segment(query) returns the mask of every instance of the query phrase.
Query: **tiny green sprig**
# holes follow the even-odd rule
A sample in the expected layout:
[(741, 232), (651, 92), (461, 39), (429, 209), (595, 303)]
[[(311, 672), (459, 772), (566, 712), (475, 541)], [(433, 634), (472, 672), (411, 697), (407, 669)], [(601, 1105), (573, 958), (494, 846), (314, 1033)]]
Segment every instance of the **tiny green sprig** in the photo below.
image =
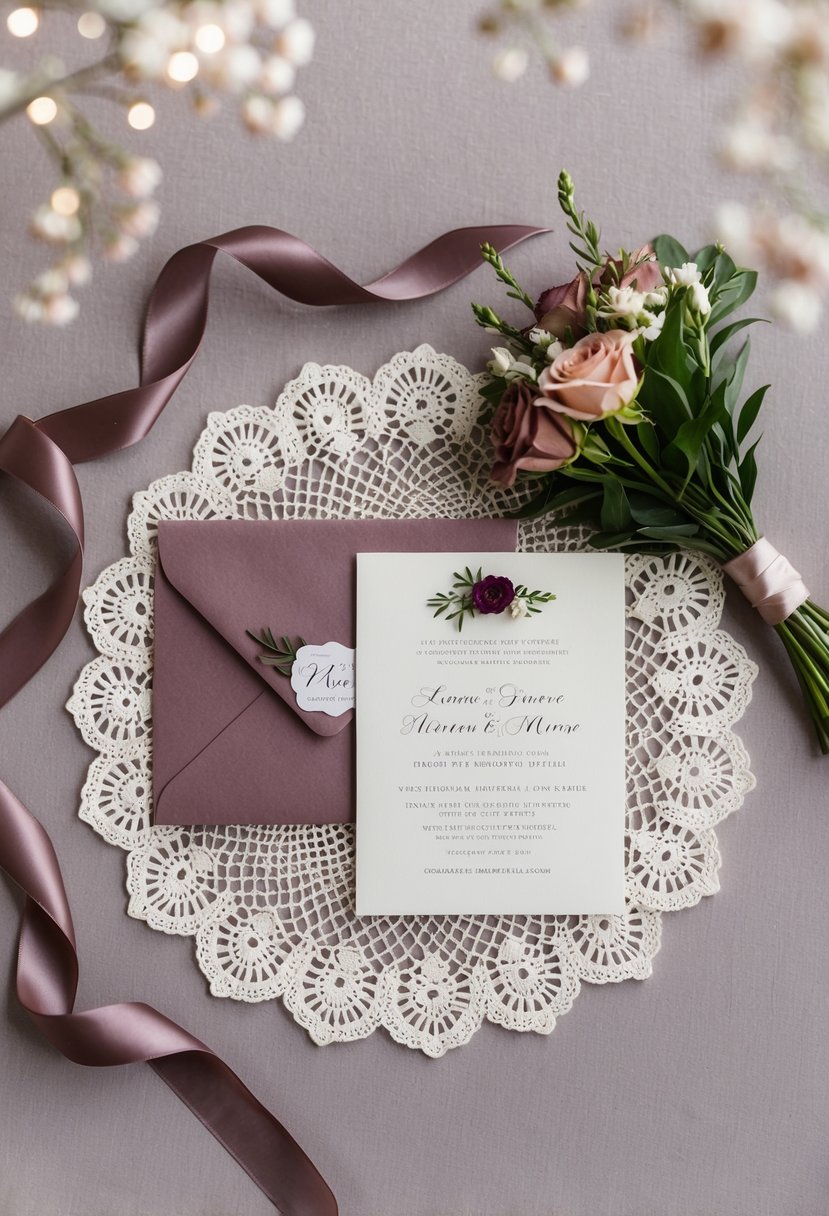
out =
[(530, 311), (534, 311), (534, 301), (520, 285), (505, 265), (501, 256), (490, 243), (486, 242), (480, 247), (483, 258), (494, 270), (498, 279), (507, 286), (507, 296), (523, 303)]
[(270, 629), (263, 629), (261, 636), (246, 629), (246, 634), (259, 644), (265, 647), (268, 653), (258, 655), (258, 660), (265, 665), (272, 667), (281, 675), (290, 678), (293, 664), (296, 660), (298, 650), (308, 644), (304, 638), (298, 637), (293, 644), (289, 637), (283, 635), (278, 643)]
[(531, 355), (534, 349), (533, 344), (521, 330), (505, 321), (491, 307), (473, 303), (471, 306), (476, 323), (488, 333), (498, 333), (519, 350)]
[(466, 616), (474, 616), (475, 610), (472, 595), (472, 590), (476, 583), (481, 581), (483, 569), (479, 567), (474, 576), (469, 567), (465, 567), (463, 573), (453, 571), (452, 593), (437, 593), (427, 601), (427, 606), (435, 609), (432, 616), (436, 618), (444, 615), (447, 621), (456, 620), (458, 633), (462, 631), (463, 621)]
[(605, 259), (599, 247), (601, 236), (600, 230), (593, 221), (585, 218), (585, 214), (577, 210), (575, 204), (575, 186), (572, 178), (566, 170), (562, 170), (558, 179), (558, 201), (562, 211), (568, 219), (567, 228), (580, 244), (570, 242), (570, 249), (587, 264), (583, 268), (592, 279), (592, 273), (605, 265)]
[(520, 584), (515, 586), (515, 598), (524, 602), (528, 615), (536, 614), (541, 611), (540, 605), (546, 604), (556, 600), (557, 596), (553, 593), (536, 590), (529, 591), (526, 586)]

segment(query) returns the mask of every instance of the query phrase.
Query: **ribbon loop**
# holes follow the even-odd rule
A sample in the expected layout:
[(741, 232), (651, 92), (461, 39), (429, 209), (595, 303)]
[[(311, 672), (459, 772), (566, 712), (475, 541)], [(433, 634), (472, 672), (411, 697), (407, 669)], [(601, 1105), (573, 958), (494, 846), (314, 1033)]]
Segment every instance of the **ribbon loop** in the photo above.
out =
[(0, 707), (6, 704), (30, 680), (60, 643), (71, 621), (78, 596), (82, 574), (84, 531), (83, 508), (75, 471), (65, 452), (32, 421), (19, 415), (0, 439), (0, 473), (5, 472), (43, 498), (66, 522), (74, 535), (75, 550), (67, 566), (41, 595), (21, 611), (0, 634)]
[(783, 555), (765, 537), (761, 537), (747, 550), (721, 567), (740, 589), (747, 600), (758, 612), (764, 621), (773, 626), (781, 623), (809, 598), (810, 593), (799, 573)]

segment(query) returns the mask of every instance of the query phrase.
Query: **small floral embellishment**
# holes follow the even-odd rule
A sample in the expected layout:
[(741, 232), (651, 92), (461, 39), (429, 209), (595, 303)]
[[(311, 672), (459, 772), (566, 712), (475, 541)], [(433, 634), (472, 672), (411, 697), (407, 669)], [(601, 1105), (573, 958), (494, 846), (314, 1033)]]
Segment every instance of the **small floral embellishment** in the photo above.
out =
[(511, 580), (502, 576), (488, 575), (473, 584), (471, 595), (474, 607), (481, 614), (498, 614), (504, 611), (515, 599), (515, 589)]
[(445, 620), (455, 620), (460, 633), (465, 617), (480, 614), (500, 614), (508, 611), (514, 621), (540, 612), (542, 604), (549, 603), (557, 598), (554, 594), (546, 591), (532, 590), (521, 584), (514, 584), (509, 577), (498, 575), (483, 575), (480, 567), (475, 574), (466, 566), (462, 572), (454, 572), (452, 590), (448, 593), (438, 592), (427, 601), (427, 606), (434, 609), (433, 617), (445, 616)]

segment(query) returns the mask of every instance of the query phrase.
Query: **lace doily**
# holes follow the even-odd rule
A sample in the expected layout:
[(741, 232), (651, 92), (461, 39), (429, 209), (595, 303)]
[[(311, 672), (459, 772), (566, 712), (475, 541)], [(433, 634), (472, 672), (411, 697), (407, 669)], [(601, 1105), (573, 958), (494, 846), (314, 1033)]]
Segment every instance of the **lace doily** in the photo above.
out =
[[(585, 983), (601, 984), (648, 977), (660, 942), (660, 915), (692, 906), (717, 891), (720, 860), (714, 825), (741, 805), (754, 783), (745, 749), (732, 730), (750, 698), (756, 667), (720, 625), (723, 577), (705, 558), (687, 554), (627, 558), (627, 699), (628, 703), (627, 904), (624, 916), (355, 918), (352, 905), (354, 838), (351, 827), (152, 827), (150, 799), (153, 572), (156, 525), (161, 518), (450, 517), (501, 514), (516, 502), (487, 481), (487, 440), (477, 422), (480, 379), (450, 358), (425, 346), (396, 356), (370, 380), (345, 367), (306, 365), (270, 410), (244, 406), (211, 415), (195, 449), (192, 471), (165, 477), (135, 495), (128, 526), (130, 555), (110, 566), (85, 593), (85, 620), (99, 655), (83, 669), (68, 705), (86, 742), (97, 752), (83, 790), (80, 814), (103, 838), (126, 851), (129, 913), (163, 933), (195, 936), (197, 959), (214, 995), (250, 1002), (279, 998), (318, 1044), (361, 1039), (382, 1025), (396, 1041), (436, 1057), (468, 1041), (485, 1018), (513, 1030), (549, 1033)], [(520, 525), (519, 547), (528, 551), (583, 547), (584, 537), (547, 519)]]

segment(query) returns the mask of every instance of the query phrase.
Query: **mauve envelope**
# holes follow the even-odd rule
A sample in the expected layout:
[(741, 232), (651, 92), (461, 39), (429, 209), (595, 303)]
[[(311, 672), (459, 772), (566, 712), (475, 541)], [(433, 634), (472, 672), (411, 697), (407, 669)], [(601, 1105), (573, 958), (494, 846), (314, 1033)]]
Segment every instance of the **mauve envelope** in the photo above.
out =
[[(245, 633), (270, 628), (275, 636), (302, 637), (314, 645), (332, 641), (354, 647), (357, 552), (503, 552), (515, 550), (516, 522), (508, 520), (326, 521), (232, 521), (161, 521), (158, 532), (158, 564), (155, 586), (155, 633), (153, 699), (153, 766), (155, 824), (270, 824), (350, 822), (354, 819), (354, 746), (353, 710), (338, 717), (299, 710), (289, 679), (257, 660), (264, 649)], [(436, 589), (424, 587), (424, 601)]]

